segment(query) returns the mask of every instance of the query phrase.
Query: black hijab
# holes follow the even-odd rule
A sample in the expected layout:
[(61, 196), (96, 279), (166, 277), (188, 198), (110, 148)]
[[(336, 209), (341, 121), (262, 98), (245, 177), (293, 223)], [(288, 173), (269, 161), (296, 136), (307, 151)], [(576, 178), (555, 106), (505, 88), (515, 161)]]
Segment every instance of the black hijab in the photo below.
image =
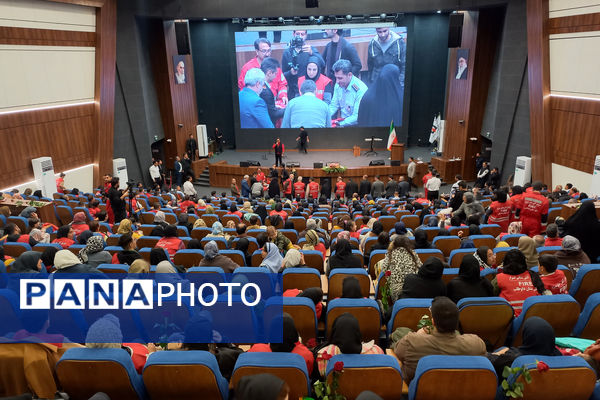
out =
[(187, 244), (186, 248), (189, 249), (203, 249), (203, 247), (201, 241), (197, 239), (191, 239)]
[(362, 350), (362, 339), (358, 321), (351, 313), (343, 313), (335, 319), (334, 323), (333, 323), (329, 339), (329, 343), (338, 346), (343, 354), (361, 354)]
[(41, 257), (42, 253), (35, 251), (26, 251), (19, 256), (11, 265), (10, 273), (35, 273), (39, 272), (37, 268), (37, 264)]
[(519, 352), (524, 355), (534, 355), (557, 356), (561, 355), (560, 351), (555, 346), (555, 332), (551, 325), (542, 318), (533, 316), (533, 317), (527, 318), (523, 324), (522, 337), (522, 345), (518, 347)]
[(395, 64), (387, 64), (382, 69), (375, 83), (371, 85), (361, 100), (358, 117), (358, 126), (366, 127), (387, 126), (392, 121), (399, 127), (402, 123), (402, 114), (403, 94), (400, 79), (400, 69)]
[(90, 230), (86, 230), (82, 232), (77, 236), (77, 240), (79, 244), (86, 245), (89, 238), (93, 236), (93, 232), (90, 231)]
[(278, 397), (285, 382), (272, 374), (264, 373), (265, 374), (250, 375), (242, 377), (238, 383), (235, 392), (235, 400), (277, 400)]
[(60, 250), (53, 246), (51, 247), (46, 247), (41, 255), (41, 257), (43, 264), (47, 267), (52, 267), (54, 264), (54, 260), (55, 254)]
[(374, 236), (378, 236), (382, 231), (383, 233), (383, 226), (381, 222), (377, 221), (376, 220), (373, 224), (371, 231), (372, 234), (374, 234)]
[(597, 218), (594, 201), (589, 200), (583, 202), (578, 210), (565, 222), (564, 227), (565, 235), (570, 235), (576, 237), (580, 241), (582, 250), (587, 254), (593, 264), (600, 255), (600, 246), (597, 245), (597, 238), (600, 237), (600, 223)]
[(424, 262), (418, 272), (419, 276), (426, 279), (437, 280), (441, 279), (443, 272), (444, 266), (440, 259), (436, 257), (430, 257)]
[(255, 209), (255, 213), (260, 216), (261, 220), (263, 224), (265, 223), (268, 216), (267, 210), (265, 206), (264, 205), (260, 205)]
[(282, 343), (271, 343), (270, 345), (272, 352), (286, 352), (288, 353), (292, 351), (299, 340), (299, 336), (292, 317), (288, 313), (283, 313), (282, 321), (283, 323), (283, 330)]
[(354, 276), (349, 276), (344, 279), (342, 285), (342, 293), (341, 297), (344, 298), (358, 299), (363, 298), (359, 282)]
[(481, 279), (479, 262), (477, 260), (473, 255), (468, 254), (464, 256), (461, 262), (459, 270), (459, 277), (465, 281), (471, 283), (476, 283)]
[(152, 248), (150, 252), (150, 264), (153, 265), (158, 265), (160, 262), (165, 261), (169, 261), (164, 249), (162, 248)]
[(414, 232), (415, 242), (415, 249), (427, 249), (431, 247), (430, 243), (427, 239), (427, 234), (424, 230), (420, 229), (418, 229)]
[(329, 261), (331, 269), (338, 268), (350, 268), (361, 267), (361, 262), (357, 259), (352, 252), (352, 248), (349, 241), (345, 239), (338, 239), (336, 243), (335, 250), (335, 254), (330, 257)]

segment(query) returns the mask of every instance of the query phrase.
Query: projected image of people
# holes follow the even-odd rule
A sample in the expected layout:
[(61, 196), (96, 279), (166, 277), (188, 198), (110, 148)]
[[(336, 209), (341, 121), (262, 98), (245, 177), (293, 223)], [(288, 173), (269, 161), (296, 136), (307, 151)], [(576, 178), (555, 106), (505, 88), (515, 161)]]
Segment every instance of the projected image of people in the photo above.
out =
[[(281, 31), (277, 33), (270, 31), (260, 37), (258, 32), (235, 32), (238, 87), (239, 91), (240, 125), (242, 129), (271, 128), (300, 128), (388, 127), (392, 121), (396, 127), (402, 126), (406, 67), (406, 52), (407, 32), (406, 27), (372, 27), (341, 29)], [(247, 79), (247, 74), (252, 70), (251, 79)]]

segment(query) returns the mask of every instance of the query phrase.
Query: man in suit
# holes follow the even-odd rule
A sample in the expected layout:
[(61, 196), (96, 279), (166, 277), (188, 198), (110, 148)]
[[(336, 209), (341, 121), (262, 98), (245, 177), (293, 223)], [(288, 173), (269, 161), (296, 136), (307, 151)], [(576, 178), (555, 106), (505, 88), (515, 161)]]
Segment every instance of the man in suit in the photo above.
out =
[(358, 193), (358, 184), (351, 179), (353, 178), (349, 178), (345, 190), (346, 198), (351, 200), (354, 193)]
[(405, 179), (405, 177), (401, 175), (399, 179), (398, 186), (398, 191), (400, 198), (407, 197), (409, 194), (410, 190), (410, 186), (409, 182)]
[(371, 183), (368, 179), (368, 175), (364, 175), (362, 181), (360, 182), (359, 189), (359, 194), (360, 198), (363, 198), (365, 194), (370, 194), (371, 190)]
[(265, 74), (265, 82), (263, 90), (260, 92), (260, 96), (266, 103), (269, 115), (273, 124), (276, 125), (278, 120), (279, 120), (283, 117), (285, 109), (280, 108), (276, 106), (275, 97), (271, 89), (271, 85), (276, 77), (279, 69), (279, 63), (275, 58), (268, 57), (263, 60), (260, 68)]
[(186, 151), (192, 161), (196, 159), (197, 149), (198, 151), (198, 145), (196, 140), (194, 139), (193, 134), (189, 134), (189, 138), (186, 142)]
[(266, 103), (259, 95), (263, 89), (265, 81), (265, 74), (260, 68), (252, 68), (246, 72), (244, 79), (245, 87), (239, 93), (240, 116), (241, 128), (274, 128), (273, 124), (269, 116)]
[(393, 196), (396, 191), (398, 191), (398, 185), (397, 181), (394, 180), (393, 175), (389, 175), (389, 179), (385, 187), (386, 192), (385, 195), (388, 198)]
[(375, 178), (374, 182), (372, 183), (371, 192), (371, 196), (375, 199), (383, 197), (384, 191), (384, 186), (383, 182), (379, 180), (379, 175), (376, 175)]

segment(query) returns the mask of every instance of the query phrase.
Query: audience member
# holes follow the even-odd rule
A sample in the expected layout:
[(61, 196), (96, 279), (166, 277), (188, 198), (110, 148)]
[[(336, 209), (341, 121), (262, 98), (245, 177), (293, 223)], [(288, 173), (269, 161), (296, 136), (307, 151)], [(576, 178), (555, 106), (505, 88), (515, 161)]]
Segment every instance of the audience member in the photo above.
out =
[(413, 250), (411, 242), (409, 239), (403, 236), (397, 236), (390, 245), (387, 253), (381, 264), (381, 271), (390, 271), (390, 275), (388, 278), (388, 284), (390, 289), (391, 299), (394, 303), (401, 296), (404, 285), (405, 279), (407, 275), (417, 273), (422, 264), (418, 256)]
[(570, 269), (575, 276), (581, 266), (586, 264), (590, 264), (591, 262), (588, 256), (581, 248), (579, 240), (572, 236), (568, 235), (563, 237), (562, 245), (562, 249), (553, 254), (557, 257), (558, 265), (564, 265)]
[(584, 201), (574, 215), (567, 219), (564, 225), (564, 231), (566, 235), (569, 235), (578, 239), (582, 250), (593, 263), (597, 262), (600, 255), (600, 247), (598, 244), (598, 238), (600, 238), (600, 223), (597, 216), (594, 201)]
[(447, 285), (447, 296), (456, 303), (463, 298), (470, 297), (488, 297), (493, 296), (493, 286), (487, 278), (480, 276), (480, 266), (476, 257), (472, 255), (465, 255), (461, 262), (458, 276), (450, 281)]
[(545, 254), (539, 257), (539, 274), (541, 279), (544, 284), (545, 288), (554, 294), (568, 294), (567, 285), (567, 279), (564, 272), (557, 269), (558, 265), (556, 256), (549, 254)]
[(104, 251), (105, 244), (103, 238), (99, 236), (91, 236), (87, 241), (85, 248), (80, 250), (78, 257), (81, 262), (93, 268), (97, 268), (101, 264), (110, 264), (112, 257), (108, 251)]
[(431, 257), (425, 261), (416, 274), (408, 274), (405, 278), (401, 297), (406, 298), (432, 298), (446, 295), (446, 286), (443, 281), (442, 278), (444, 267), (443, 262), (436, 257)]
[(531, 237), (527, 236), (521, 236), (518, 241), (518, 249), (525, 255), (526, 259), (527, 268), (531, 268), (538, 265), (538, 254), (535, 245), (534, 241)]
[(225, 273), (232, 273), (240, 266), (230, 259), (230, 258), (219, 253), (218, 247), (216, 242), (212, 240), (205, 244), (204, 249), (204, 256), (198, 265), (201, 267), (205, 267), (209, 266), (214, 267), (222, 267)]

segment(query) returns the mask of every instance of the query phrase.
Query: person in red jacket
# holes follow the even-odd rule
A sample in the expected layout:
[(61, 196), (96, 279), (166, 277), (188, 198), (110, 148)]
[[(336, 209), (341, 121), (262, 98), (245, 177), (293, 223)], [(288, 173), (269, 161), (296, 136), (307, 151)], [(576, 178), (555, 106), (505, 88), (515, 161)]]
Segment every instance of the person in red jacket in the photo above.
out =
[(75, 243), (73, 239), (74, 235), (73, 229), (68, 225), (64, 225), (59, 228), (57, 232), (57, 238), (52, 241), (52, 243), (56, 243), (60, 244), (63, 249), (66, 249)]
[(422, 181), (424, 189), (425, 194), (425, 198), (428, 198), (428, 191), (426, 187), (426, 185), (427, 181), (433, 177), (433, 166), (430, 165), (428, 168), (429, 168), (428, 173), (426, 174), (422, 177)]
[(256, 174), (256, 179), (257, 181), (262, 182), (265, 180), (265, 175), (260, 168), (258, 168)]
[(533, 190), (529, 193), (524, 193), (522, 207), (517, 209), (515, 216), (521, 219), (522, 223), (522, 228), (521, 233), (525, 234), (531, 237), (538, 235), (542, 232), (542, 224), (547, 222), (549, 203), (548, 199), (540, 193), (542, 186), (541, 182), (535, 182), (533, 185)]
[(285, 222), (288, 216), (287, 212), (285, 211), (283, 211), (282, 205), (283, 204), (279, 202), (275, 204), (275, 209), (270, 212), (269, 214), (270, 216), (275, 215), (279, 215), (282, 219)]
[(274, 150), (276, 163), (275, 161), (275, 166), (283, 166), (282, 157), (285, 151), (285, 147), (283, 143), (282, 144), (279, 138), (277, 138), (275, 143), (274, 143), (272, 147)]
[(495, 289), (495, 293), (508, 301), (513, 308), (515, 317), (518, 317), (522, 311), (523, 304), (526, 298), (543, 294), (545, 288), (543, 283), (538, 274), (527, 269), (526, 259), (524, 254), (519, 249), (514, 249), (507, 252), (503, 261), (503, 273), (497, 274), (495, 280), (491, 282)]
[(266, 344), (262, 343), (254, 344), (247, 352), (282, 352), (299, 354), (305, 360), (309, 376), (312, 374), (314, 363), (314, 355), (307, 347), (300, 342), (300, 339), (292, 317), (288, 313), (283, 313), (283, 330), (282, 343), (276, 343)]
[(177, 251), (185, 248), (183, 241), (177, 237), (177, 227), (174, 225), (168, 225), (164, 230), (165, 236), (158, 241), (155, 247), (158, 247), (166, 249), (171, 259), (172, 259)]
[(336, 196), (342, 199), (344, 198), (345, 194), (346, 183), (343, 180), (341, 176), (338, 176), (336, 184), (336, 188), (335, 192)]
[(74, 216), (71, 225), (71, 227), (76, 235), (80, 235), (83, 231), (88, 230), (89, 230), (89, 226), (86, 222), (86, 216), (84, 212), (77, 212)]
[(299, 197), (303, 199), (305, 196), (305, 189), (306, 185), (302, 182), (302, 177), (298, 176), (297, 180), (294, 184), (294, 196), (295, 198)]
[(512, 205), (510, 201), (511, 200), (507, 200), (507, 194), (502, 190), (496, 190), (495, 192), (494, 201), (490, 205), (486, 213), (488, 217), (487, 223), (492, 224), (497, 224), (501, 226), (502, 232), (506, 232), (508, 228), (512, 214)]
[(313, 199), (318, 199), (319, 197), (319, 185), (316, 181), (315, 183), (313, 176), (312, 178), (311, 176), (309, 184), (307, 186), (307, 198), (309, 195)]
[(283, 182), (283, 190), (285, 197), (289, 198), (290, 200), (292, 197), (292, 192), (294, 181), (294, 175), (290, 174), (288, 179)]
[(191, 200), (189, 195), (185, 195), (184, 199), (185, 200), (180, 203), (180, 211), (186, 213), (188, 209), (190, 206), (195, 208), (196, 207), (196, 203), (195, 203)]
[(567, 285), (567, 279), (563, 271), (557, 269), (558, 264), (556, 256), (549, 254), (545, 254), (539, 257), (539, 273), (542, 281), (546, 289), (552, 292), (552, 294), (568, 294)]
[(558, 225), (554, 223), (551, 223), (547, 225), (546, 230), (546, 236), (544, 244), (544, 246), (562, 246), (562, 244), (563, 238), (559, 237), (558, 234)]
[(516, 210), (522, 208), (523, 200), (523, 189), (521, 186), (517, 185), (512, 188), (512, 195), (510, 199), (512, 206), (512, 211), (513, 215), (511, 219), (511, 223), (514, 218), (515, 220), (514, 215), (516, 212)]

